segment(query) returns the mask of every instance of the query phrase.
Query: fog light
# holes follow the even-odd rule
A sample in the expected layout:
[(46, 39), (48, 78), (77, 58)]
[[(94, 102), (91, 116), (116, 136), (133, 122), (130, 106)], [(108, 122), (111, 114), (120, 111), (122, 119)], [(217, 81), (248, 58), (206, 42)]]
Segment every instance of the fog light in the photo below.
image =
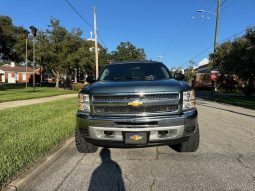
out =
[(160, 136), (165, 136), (169, 134), (169, 132), (167, 131), (159, 131), (158, 134)]
[(114, 131), (104, 131), (104, 134), (107, 136), (114, 136)]

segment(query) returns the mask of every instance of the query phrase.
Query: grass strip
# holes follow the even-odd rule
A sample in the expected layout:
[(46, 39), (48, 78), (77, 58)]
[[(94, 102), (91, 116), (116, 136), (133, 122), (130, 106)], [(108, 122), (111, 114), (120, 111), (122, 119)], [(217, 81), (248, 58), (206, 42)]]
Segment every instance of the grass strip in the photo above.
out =
[(29, 99), (45, 97), (54, 96), (58, 95), (69, 94), (74, 93), (74, 91), (69, 90), (65, 90), (61, 88), (45, 87), (36, 87), (35, 92), (32, 87), (28, 87), (28, 91), (24, 88), (19, 88), (13, 89), (15, 88), (5, 89), (0, 89), (0, 102), (12, 101)]
[(255, 100), (253, 96), (253, 98), (241, 97), (213, 97), (212, 100), (219, 102), (230, 104), (243, 107), (253, 109), (255, 109)]
[(72, 98), (65, 99), (44, 103), (2, 110), (0, 112), (0, 184), (0, 188), (8, 181), (14, 178), (21, 170), (25, 168), (39, 157), (44, 155), (54, 146), (65, 140), (73, 134), (75, 123), (75, 113), (77, 106), (76, 99)]

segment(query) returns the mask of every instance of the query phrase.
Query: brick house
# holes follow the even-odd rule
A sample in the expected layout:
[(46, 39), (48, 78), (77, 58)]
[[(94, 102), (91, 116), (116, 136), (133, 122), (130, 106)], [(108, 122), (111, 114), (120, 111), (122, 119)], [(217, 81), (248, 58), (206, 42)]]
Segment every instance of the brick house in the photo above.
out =
[(206, 58), (202, 60), (194, 70), (196, 73), (195, 84), (194, 84), (196, 88), (207, 87), (212, 87), (211, 72), (210, 68), (209, 67), (209, 60)]
[(27, 67), (27, 74), (26, 71), (26, 67), (24, 66), (15, 66), (15, 63), (12, 62), (11, 65), (7, 64), (0, 66), (0, 83), (21, 83), (30, 82), (32, 81), (33, 69), (32, 67)]

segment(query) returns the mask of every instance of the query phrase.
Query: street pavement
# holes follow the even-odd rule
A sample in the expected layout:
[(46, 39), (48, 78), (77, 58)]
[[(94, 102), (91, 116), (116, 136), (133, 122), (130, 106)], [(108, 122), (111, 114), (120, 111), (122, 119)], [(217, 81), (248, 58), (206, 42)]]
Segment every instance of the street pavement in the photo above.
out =
[(61, 95), (48, 97), (38, 98), (23, 100), (13, 101), (5, 102), (1, 102), (0, 105), (0, 110), (22, 106), (35, 104), (47, 102), (61, 99), (74, 97), (78, 95), (76, 94), (64, 94), (66, 95)]
[(81, 154), (77, 152), (74, 146), (64, 155), (25, 188), (26, 191), (75, 191), (98, 190), (132, 190), (136, 191), (167, 190), (178, 190), (182, 191), (189, 190), (237, 191), (242, 190), (251, 191), (255, 191), (255, 111), (234, 106), (215, 103), (203, 100), (198, 100), (197, 106), (199, 113), (199, 119), (201, 142), (198, 152), (192, 153), (177, 153), (167, 146), (135, 149), (99, 149), (97, 153), (93, 154)]

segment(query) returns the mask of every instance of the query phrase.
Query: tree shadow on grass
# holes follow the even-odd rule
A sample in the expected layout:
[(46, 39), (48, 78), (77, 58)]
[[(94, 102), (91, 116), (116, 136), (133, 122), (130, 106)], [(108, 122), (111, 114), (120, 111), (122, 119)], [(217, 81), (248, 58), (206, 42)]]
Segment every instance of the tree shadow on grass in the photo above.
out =
[(90, 183), (88, 190), (89, 191), (125, 191), (124, 181), (123, 181), (121, 168), (119, 166), (116, 162), (111, 159), (111, 154), (109, 149), (107, 148), (103, 148), (100, 153), (100, 155), (102, 162), (94, 171), (91, 178)]

